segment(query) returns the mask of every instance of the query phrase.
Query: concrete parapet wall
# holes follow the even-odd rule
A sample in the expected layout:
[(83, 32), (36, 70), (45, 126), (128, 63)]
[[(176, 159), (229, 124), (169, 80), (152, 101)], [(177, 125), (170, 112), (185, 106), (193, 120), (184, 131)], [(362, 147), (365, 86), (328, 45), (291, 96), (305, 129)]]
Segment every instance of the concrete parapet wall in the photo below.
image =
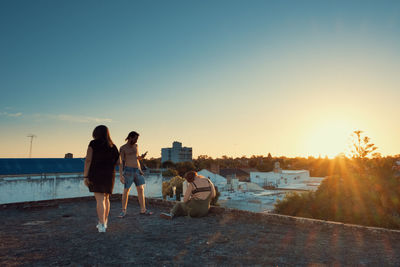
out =
[[(0, 204), (48, 200), (91, 196), (93, 195), (83, 183), (83, 178), (80, 174), (70, 175), (40, 175), (12, 177), (4, 177), (0, 179)], [(145, 195), (151, 197), (159, 197), (162, 195), (161, 191), (162, 177), (155, 175), (146, 177)], [(114, 188), (114, 192), (121, 194), (123, 190), (123, 185), (119, 182), (119, 177), (117, 174)], [(130, 191), (132, 195), (138, 195), (135, 189)]]

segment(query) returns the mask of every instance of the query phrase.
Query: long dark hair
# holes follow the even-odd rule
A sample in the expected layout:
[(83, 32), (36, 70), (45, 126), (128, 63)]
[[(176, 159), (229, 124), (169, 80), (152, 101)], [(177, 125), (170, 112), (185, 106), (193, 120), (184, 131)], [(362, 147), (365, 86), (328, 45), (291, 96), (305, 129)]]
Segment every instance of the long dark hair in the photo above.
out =
[(111, 147), (114, 145), (111, 139), (108, 128), (104, 125), (98, 125), (94, 130), (92, 135), (95, 140), (100, 140), (104, 141), (104, 143)]

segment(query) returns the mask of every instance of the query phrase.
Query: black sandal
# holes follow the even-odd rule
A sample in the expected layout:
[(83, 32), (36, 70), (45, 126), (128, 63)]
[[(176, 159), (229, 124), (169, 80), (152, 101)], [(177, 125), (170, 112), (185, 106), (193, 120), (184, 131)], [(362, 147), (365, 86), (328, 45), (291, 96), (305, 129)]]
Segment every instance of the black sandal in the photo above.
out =
[(144, 211), (146, 212), (140, 212), (140, 215), (147, 215), (148, 216), (153, 214), (153, 212), (148, 210)]

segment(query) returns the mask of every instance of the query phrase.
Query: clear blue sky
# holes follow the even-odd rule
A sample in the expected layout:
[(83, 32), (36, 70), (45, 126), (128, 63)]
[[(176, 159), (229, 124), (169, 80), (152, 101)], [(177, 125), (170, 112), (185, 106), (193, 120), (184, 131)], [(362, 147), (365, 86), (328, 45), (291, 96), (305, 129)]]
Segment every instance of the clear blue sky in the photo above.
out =
[(27, 157), (29, 148), (27, 134), (32, 133), (38, 136), (34, 141), (33, 157), (62, 157), (67, 151), (83, 157), (93, 129), (98, 123), (107, 125), (116, 144), (121, 146), (128, 131), (135, 130), (141, 133), (140, 144), (142, 150), (148, 150), (150, 156), (159, 157), (161, 147), (168, 147), (175, 139), (193, 148), (195, 156), (205, 154), (213, 156), (230, 155), (236, 156), (271, 153), (278, 156), (334, 155), (343, 151), (351, 131), (358, 129), (366, 131), (384, 155), (400, 153), (399, 124), (396, 117), (399, 113), (400, 86), (400, 1), (197, 1), (0, 1), (0, 91), (0, 157)]

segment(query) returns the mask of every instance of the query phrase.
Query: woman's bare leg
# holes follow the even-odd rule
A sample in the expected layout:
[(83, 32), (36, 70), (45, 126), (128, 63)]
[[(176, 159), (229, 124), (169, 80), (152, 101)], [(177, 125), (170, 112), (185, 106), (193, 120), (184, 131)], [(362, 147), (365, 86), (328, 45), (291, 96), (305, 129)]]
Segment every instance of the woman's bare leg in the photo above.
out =
[(97, 212), (98, 218), (100, 223), (103, 224), (105, 223), (105, 213), (106, 209), (105, 204), (105, 194), (103, 193), (99, 193), (95, 192), (94, 194), (96, 199), (97, 205)]
[(105, 224), (109, 223), (108, 222), (108, 218), (110, 210), (110, 198), (109, 200), (110, 194), (105, 194)]

